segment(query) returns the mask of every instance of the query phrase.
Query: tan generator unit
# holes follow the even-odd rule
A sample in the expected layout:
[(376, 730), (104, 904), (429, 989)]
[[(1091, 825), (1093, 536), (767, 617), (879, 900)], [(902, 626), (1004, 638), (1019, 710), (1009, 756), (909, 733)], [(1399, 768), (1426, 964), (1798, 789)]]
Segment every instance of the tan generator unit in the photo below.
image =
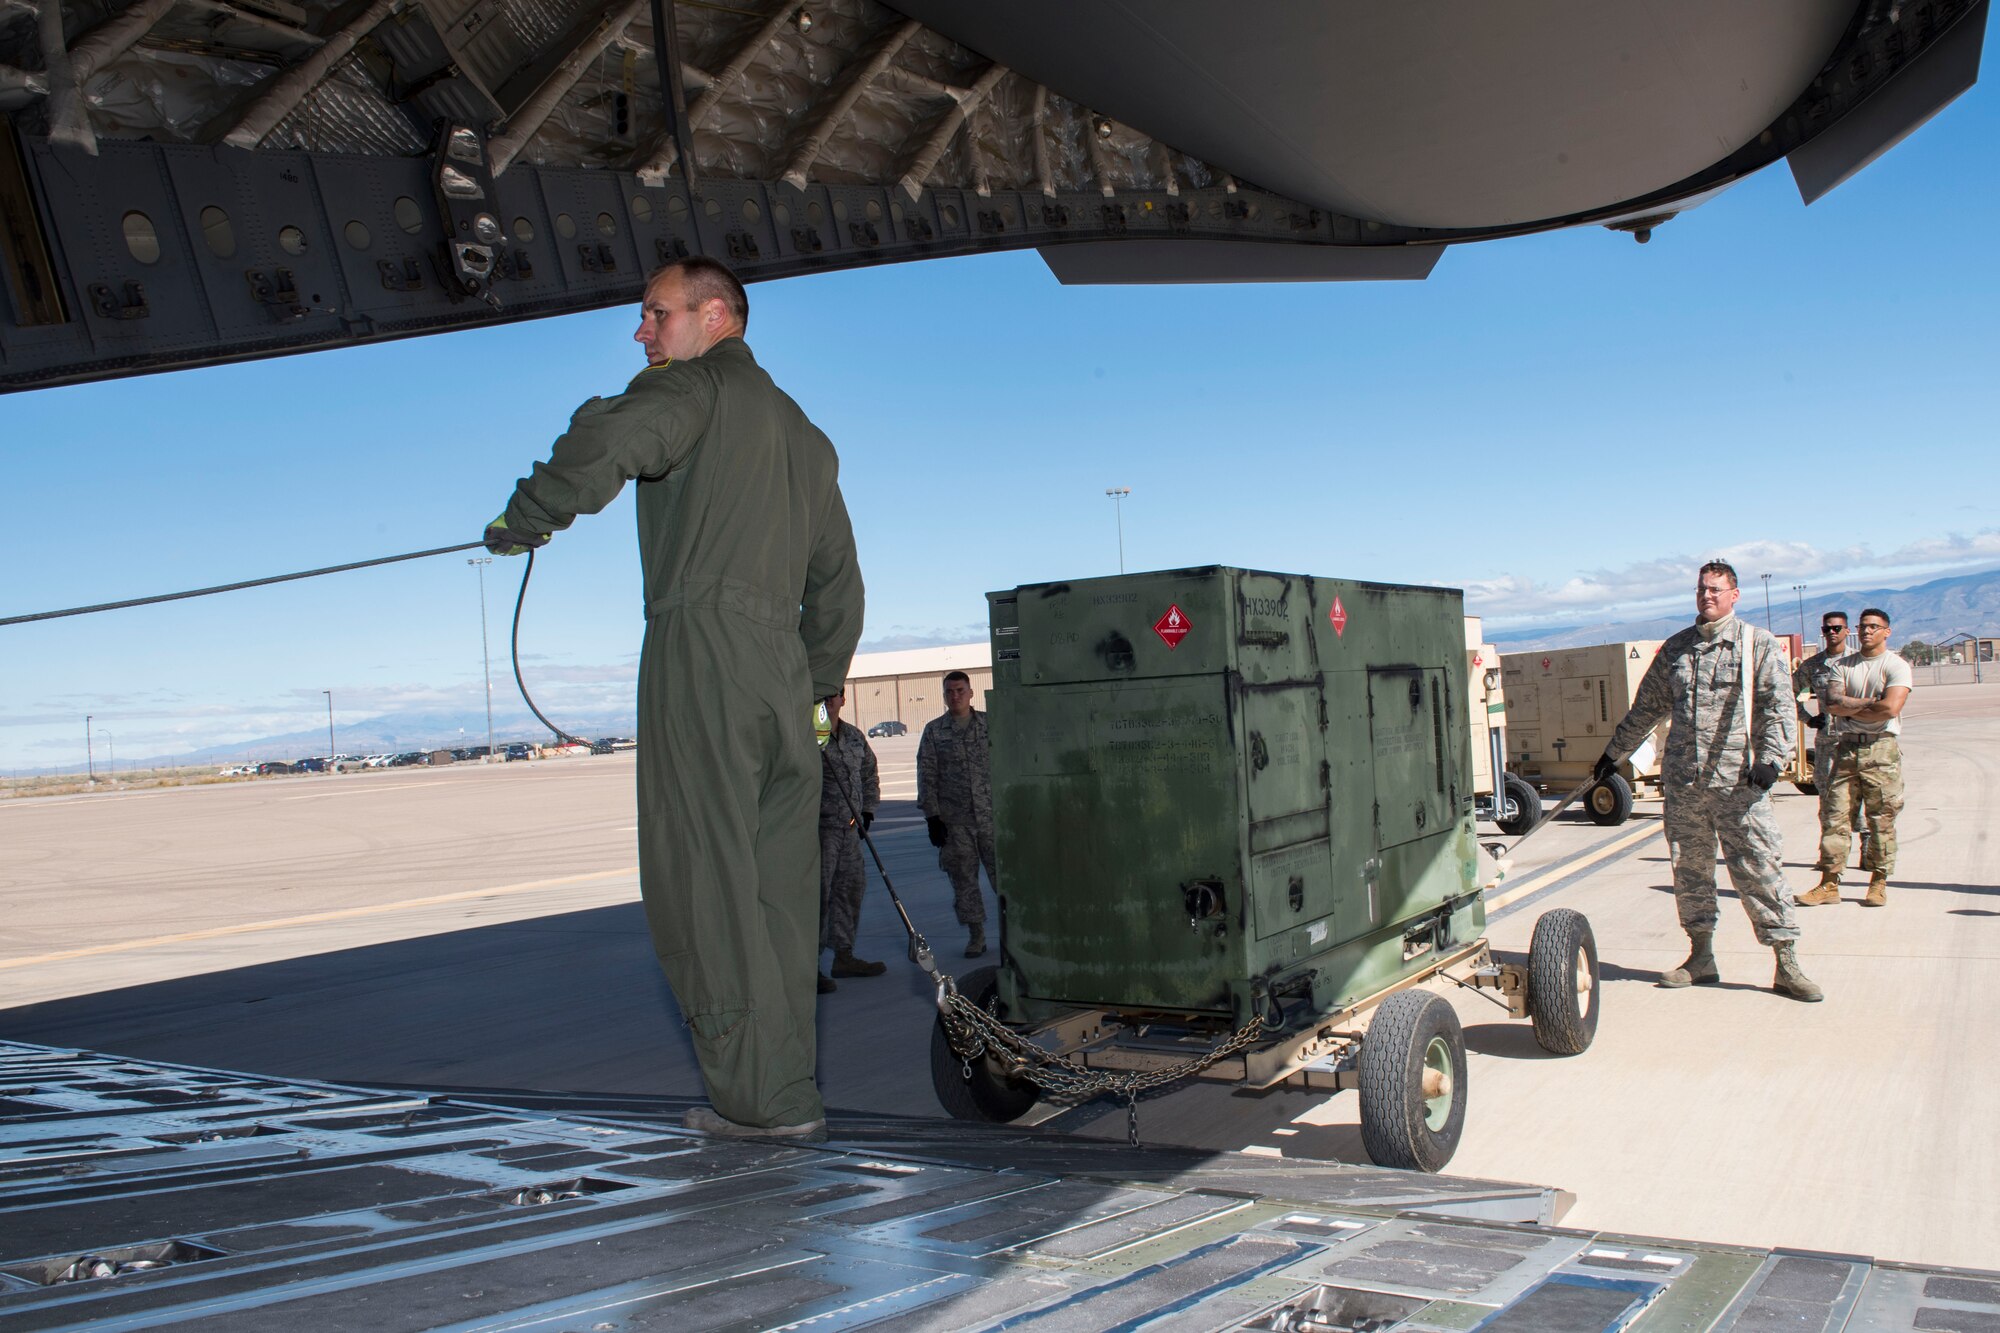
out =
[[(1662, 640), (1637, 640), (1595, 646), (1503, 654), (1501, 661), (1507, 713), (1506, 754), (1512, 770), (1543, 793), (1565, 794), (1587, 779), (1613, 732), (1630, 707), (1644, 675), (1662, 645)], [(1593, 821), (1615, 826), (1629, 817), (1636, 786), (1657, 789), (1665, 723), (1620, 766), (1618, 774), (1587, 792), (1584, 803)]]
[(1500, 653), (1494, 645), (1483, 642), (1481, 617), (1464, 617), (1467, 657), (1468, 707), (1476, 818), (1494, 822), (1509, 836), (1523, 836), (1534, 828), (1541, 818), (1541, 800), (1535, 788), (1517, 775), (1507, 772), (1506, 710)]

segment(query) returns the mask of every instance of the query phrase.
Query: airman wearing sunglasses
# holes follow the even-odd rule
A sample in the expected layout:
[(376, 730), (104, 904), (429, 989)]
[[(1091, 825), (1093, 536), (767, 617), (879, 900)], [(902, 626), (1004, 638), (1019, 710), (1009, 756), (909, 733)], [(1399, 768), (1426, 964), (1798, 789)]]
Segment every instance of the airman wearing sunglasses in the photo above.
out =
[(1819, 885), (1796, 901), (1809, 906), (1836, 903), (1856, 821), (1865, 817), (1867, 835), (1862, 865), (1871, 875), (1864, 906), (1885, 906), (1888, 877), (1893, 872), (1897, 853), (1895, 821), (1905, 798), (1900, 763), (1900, 717), (1914, 681), (1910, 666), (1900, 655), (1887, 651), (1891, 622), (1887, 612), (1868, 607), (1858, 617), (1859, 650), (1839, 660), (1833, 681), (1822, 694), (1823, 711), (1830, 716), (1832, 763), (1828, 782), (1821, 788), (1822, 836), (1818, 863)]

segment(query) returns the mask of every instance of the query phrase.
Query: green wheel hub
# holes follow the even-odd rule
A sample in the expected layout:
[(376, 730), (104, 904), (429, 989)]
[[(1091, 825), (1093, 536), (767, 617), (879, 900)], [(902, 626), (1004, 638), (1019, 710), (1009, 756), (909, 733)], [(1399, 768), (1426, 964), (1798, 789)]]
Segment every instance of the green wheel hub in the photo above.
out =
[(1436, 1075), (1437, 1094), (1425, 1097), (1425, 1124), (1433, 1132), (1440, 1130), (1449, 1118), (1456, 1090), (1454, 1086), (1452, 1048), (1443, 1036), (1435, 1036), (1426, 1045), (1423, 1064), (1425, 1085), (1432, 1086), (1432, 1074)]

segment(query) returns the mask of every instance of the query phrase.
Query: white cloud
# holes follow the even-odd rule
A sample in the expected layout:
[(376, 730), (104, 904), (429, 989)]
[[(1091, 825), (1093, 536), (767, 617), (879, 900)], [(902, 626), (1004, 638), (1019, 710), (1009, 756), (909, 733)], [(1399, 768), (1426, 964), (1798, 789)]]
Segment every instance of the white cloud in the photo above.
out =
[(1830, 587), (1884, 577), (1925, 574), (1990, 563), (2000, 556), (2000, 530), (1987, 530), (1968, 536), (1956, 534), (1915, 542), (1879, 556), (1865, 543), (1824, 550), (1806, 543), (1753, 540), (1698, 555), (1676, 554), (1633, 563), (1620, 568), (1588, 571), (1558, 583), (1543, 583), (1517, 574), (1466, 583), (1467, 610), (1501, 625), (1528, 624), (1586, 616), (1592, 618), (1653, 614), (1688, 603), (1700, 564), (1717, 557), (1733, 564), (1746, 591), (1757, 586), (1761, 573), (1772, 573), (1774, 589), (1787, 590), (1800, 581)]
[(859, 652), (884, 652), (925, 647), (946, 646), (982, 641), (988, 637), (991, 627), (982, 622), (955, 627), (924, 627), (892, 626), (881, 636), (861, 642), (858, 646)]

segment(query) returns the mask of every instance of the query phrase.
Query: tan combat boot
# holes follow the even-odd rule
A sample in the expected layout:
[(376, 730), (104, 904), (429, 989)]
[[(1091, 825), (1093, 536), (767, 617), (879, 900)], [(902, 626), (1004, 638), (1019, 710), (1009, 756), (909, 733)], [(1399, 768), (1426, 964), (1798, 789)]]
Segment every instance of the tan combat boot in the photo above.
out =
[(1719, 971), (1712, 949), (1712, 931), (1690, 931), (1691, 949), (1690, 955), (1680, 966), (1661, 974), (1656, 984), (1661, 988), (1683, 988), (1695, 984), (1713, 984), (1719, 981)]
[(1867, 906), (1878, 907), (1886, 906), (1887, 873), (1883, 871), (1872, 872), (1868, 891), (1862, 903)]
[(1795, 896), (1794, 901), (1797, 906), (1815, 906), (1837, 904), (1841, 899), (1840, 889), (1841, 875), (1836, 871), (1823, 871), (1818, 885), (1808, 892)]
[(1798, 965), (1794, 943), (1789, 940), (1773, 945), (1776, 962), (1776, 972), (1772, 986), (1775, 991), (1805, 1002), (1820, 1002), (1824, 997), (1822, 989), (1803, 973)]

